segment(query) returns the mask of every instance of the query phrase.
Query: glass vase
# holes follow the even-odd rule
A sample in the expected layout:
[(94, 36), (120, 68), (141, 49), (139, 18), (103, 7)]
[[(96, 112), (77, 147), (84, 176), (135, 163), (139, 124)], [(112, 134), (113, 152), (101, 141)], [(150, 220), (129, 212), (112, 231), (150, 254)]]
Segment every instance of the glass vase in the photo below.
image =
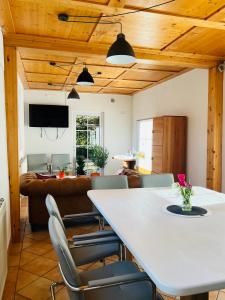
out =
[(191, 198), (192, 197), (185, 197), (187, 198), (183, 197), (182, 210), (183, 211), (189, 212), (192, 211)]

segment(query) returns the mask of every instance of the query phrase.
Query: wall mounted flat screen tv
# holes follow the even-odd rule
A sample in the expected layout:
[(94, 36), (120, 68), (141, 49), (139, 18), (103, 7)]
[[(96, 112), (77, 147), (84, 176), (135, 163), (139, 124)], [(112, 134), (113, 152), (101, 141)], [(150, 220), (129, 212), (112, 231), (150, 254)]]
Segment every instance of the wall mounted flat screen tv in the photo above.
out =
[(32, 127), (41, 127), (62, 128), (67, 128), (69, 124), (68, 110), (68, 106), (52, 105), (48, 105), (30, 104), (29, 107), (29, 126)]

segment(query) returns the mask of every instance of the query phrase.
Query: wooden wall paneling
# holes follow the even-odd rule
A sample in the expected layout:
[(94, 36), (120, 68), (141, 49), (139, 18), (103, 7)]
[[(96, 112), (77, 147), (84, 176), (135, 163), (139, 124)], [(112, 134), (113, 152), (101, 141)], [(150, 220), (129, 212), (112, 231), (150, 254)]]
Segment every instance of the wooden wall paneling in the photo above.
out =
[(7, 133), (8, 160), (9, 173), (10, 193), (10, 202), (11, 224), (11, 228), (12, 242), (16, 242), (20, 241), (20, 203), (19, 180), (19, 157), (18, 134), (18, 116), (17, 81), (17, 52), (15, 47), (5, 47), (4, 51), (5, 61), (5, 87), (6, 109)]
[(223, 73), (219, 72), (215, 66), (214, 68), (209, 69), (208, 97), (208, 128), (207, 151), (207, 188), (213, 189), (217, 191), (221, 191), (222, 177), (222, 133), (223, 111)]

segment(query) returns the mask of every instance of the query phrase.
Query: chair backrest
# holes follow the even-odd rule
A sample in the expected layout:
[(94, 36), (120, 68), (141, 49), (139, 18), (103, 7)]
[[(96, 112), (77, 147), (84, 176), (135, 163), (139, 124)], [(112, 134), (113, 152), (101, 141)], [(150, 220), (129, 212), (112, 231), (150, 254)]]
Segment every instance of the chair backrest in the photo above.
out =
[[(67, 243), (65, 240), (65, 235), (61, 226), (61, 225), (58, 220), (55, 216), (50, 216), (48, 224), (49, 232), (52, 244), (56, 253), (60, 264), (61, 270), (65, 278), (69, 284), (75, 287), (79, 287), (81, 285), (81, 281), (78, 272), (76, 271), (76, 267), (75, 263), (73, 259)], [(79, 300), (83, 299), (82, 295), (79, 295), (79, 293), (71, 292), (68, 290), (70, 295), (70, 299)]]
[(127, 189), (128, 187), (128, 183), (127, 176), (123, 175), (110, 175), (106, 176), (100, 176), (92, 177), (91, 179), (92, 189), (96, 190), (99, 189)]
[(62, 228), (63, 228), (65, 234), (65, 227), (62, 219), (56, 202), (53, 196), (49, 194), (46, 197), (45, 204), (46, 202), (47, 211), (48, 209), (49, 216), (55, 216), (58, 220), (60, 223)]
[(141, 187), (145, 188), (158, 187), (170, 187), (174, 182), (174, 178), (173, 174), (169, 173), (165, 174), (159, 174), (141, 175), (140, 177), (141, 183)]
[(47, 172), (47, 155), (45, 154), (28, 154), (27, 157), (27, 163), (28, 171), (35, 171), (39, 172), (42, 171)]
[(60, 168), (65, 168), (69, 165), (70, 161), (70, 155), (68, 154), (52, 154), (51, 159), (52, 166), (52, 170), (58, 170)]

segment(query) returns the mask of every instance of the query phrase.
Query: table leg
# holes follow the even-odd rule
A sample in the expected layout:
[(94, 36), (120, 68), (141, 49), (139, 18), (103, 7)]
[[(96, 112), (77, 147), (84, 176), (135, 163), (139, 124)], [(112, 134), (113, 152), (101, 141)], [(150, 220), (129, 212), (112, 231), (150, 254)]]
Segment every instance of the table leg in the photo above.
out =
[(201, 293), (203, 294), (199, 294), (187, 296), (182, 296), (181, 295), (180, 300), (208, 300), (209, 298), (209, 293)]

